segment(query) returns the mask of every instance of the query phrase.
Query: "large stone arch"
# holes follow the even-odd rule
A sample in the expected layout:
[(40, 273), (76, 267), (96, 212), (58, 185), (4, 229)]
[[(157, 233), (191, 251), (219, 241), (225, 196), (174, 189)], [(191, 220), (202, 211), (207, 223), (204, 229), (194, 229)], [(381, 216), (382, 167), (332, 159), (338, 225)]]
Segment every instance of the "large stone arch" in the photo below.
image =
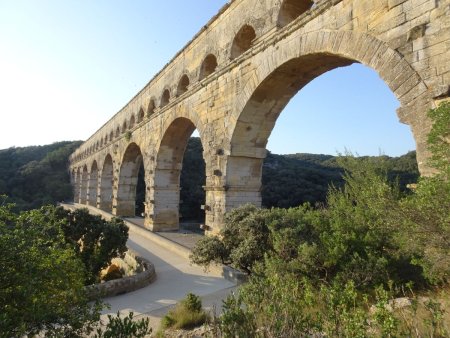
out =
[(114, 168), (112, 156), (109, 154), (107, 154), (103, 162), (102, 168), (99, 177), (99, 196), (98, 207), (105, 211), (112, 212), (113, 183), (113, 177)]
[(87, 204), (91, 206), (97, 207), (98, 184), (98, 165), (96, 160), (94, 160), (91, 166), (89, 174), (87, 190)]
[(116, 195), (113, 198), (113, 214), (121, 216), (135, 217), (136, 188), (138, 179), (138, 174), (140, 167), (143, 162), (143, 159), (140, 147), (136, 143), (132, 142), (127, 147), (122, 158), (118, 176)]
[(175, 230), (179, 228), (180, 179), (184, 154), (189, 139), (196, 128), (198, 130), (203, 144), (202, 129), (197, 127), (196, 118), (182, 116), (178, 116), (166, 122), (162, 134), (156, 147), (156, 155), (154, 159), (152, 181), (152, 186), (148, 200), (147, 198), (146, 226), (155, 231), (160, 231)]
[(399, 100), (402, 107), (398, 110), (400, 121), (411, 126), (415, 138), (420, 168), (425, 156), (425, 140), (421, 138), (425, 126), (409, 119), (411, 113), (422, 115), (421, 121), (426, 120), (426, 110), (418, 112), (414, 101), (428, 94), (426, 85), (405, 59), (385, 43), (369, 35), (350, 31), (320, 31), (303, 35), (299, 34), (291, 39), (280, 41), (278, 45), (274, 46), (257, 56), (252, 76), (241, 92), (236, 102), (236, 107), (232, 114), (231, 120), (234, 126), (229, 132), (230, 146), (226, 169), (226, 209), (234, 208), (243, 202), (242, 194), (246, 196), (245, 201), (260, 205), (261, 201), (260, 191), (262, 162), (266, 154), (265, 148), (271, 132), (280, 113), (295, 94), (313, 79), (330, 70), (357, 62), (361, 63), (375, 70)]

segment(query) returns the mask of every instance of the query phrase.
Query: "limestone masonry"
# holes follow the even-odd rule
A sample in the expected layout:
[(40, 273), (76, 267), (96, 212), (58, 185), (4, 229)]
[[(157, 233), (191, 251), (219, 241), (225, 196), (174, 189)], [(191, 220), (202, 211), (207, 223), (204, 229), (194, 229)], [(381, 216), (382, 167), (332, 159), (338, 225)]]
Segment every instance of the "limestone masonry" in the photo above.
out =
[(184, 150), (191, 134), (197, 127), (204, 149), (203, 155), (206, 165), (206, 224), (212, 233), (220, 230), (225, 212), (244, 203), (261, 204), (261, 173), (266, 144), (277, 118), (290, 99), (306, 84), (326, 71), (359, 62), (375, 70), (402, 104), (396, 112), (400, 121), (410, 126), (415, 139), (419, 168), (423, 175), (431, 173), (427, 163), (426, 136), (431, 124), (425, 114), (440, 101), (450, 97), (450, 0), (234, 0), (228, 4), (126, 105), (70, 156), (70, 169), (76, 202), (98, 207), (120, 216), (134, 216), (137, 178), (140, 165), (144, 165), (146, 186), (145, 225), (153, 231), (177, 229), (179, 220), (179, 180)]

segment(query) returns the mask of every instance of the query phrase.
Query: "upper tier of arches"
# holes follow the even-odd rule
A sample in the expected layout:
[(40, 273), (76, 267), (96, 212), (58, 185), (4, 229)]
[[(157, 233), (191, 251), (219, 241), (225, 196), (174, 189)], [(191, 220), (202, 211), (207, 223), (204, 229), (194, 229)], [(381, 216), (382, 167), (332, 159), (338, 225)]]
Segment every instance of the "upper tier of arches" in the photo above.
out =
[[(147, 119), (152, 117), (156, 112), (165, 109), (174, 100), (186, 92), (196, 83), (203, 81), (223, 67), (229, 62), (233, 62), (252, 47), (261, 35), (265, 34), (265, 29), (256, 29), (257, 19), (249, 17), (244, 23), (232, 30), (225, 57), (220, 56), (222, 46), (213, 43), (204, 54), (201, 64), (199, 64), (197, 70), (191, 71), (185, 68), (180, 69), (179, 75), (170, 76), (168, 79), (178, 78), (177, 83), (162, 83), (162, 89), (159, 94), (152, 89), (152, 80), (143, 90), (149, 87), (150, 91), (154, 93), (149, 95), (150, 99), (146, 105), (138, 105), (134, 112), (129, 110), (127, 106), (90, 138), (95, 140), (91, 146), (89, 140), (79, 148), (73, 160), (80, 160), (114, 142), (121, 136), (125, 137), (127, 133), (136, 128)], [(282, 29), (316, 6), (313, 0), (284, 0), (279, 4), (275, 4), (279, 9), (271, 20), (277, 29)], [(209, 25), (231, 6), (227, 4), (218, 15), (210, 21)], [(199, 39), (203, 31), (201, 31), (193, 40)], [(158, 103), (155, 99), (155, 96), (160, 98)], [(175, 57), (172, 62), (177, 61)]]

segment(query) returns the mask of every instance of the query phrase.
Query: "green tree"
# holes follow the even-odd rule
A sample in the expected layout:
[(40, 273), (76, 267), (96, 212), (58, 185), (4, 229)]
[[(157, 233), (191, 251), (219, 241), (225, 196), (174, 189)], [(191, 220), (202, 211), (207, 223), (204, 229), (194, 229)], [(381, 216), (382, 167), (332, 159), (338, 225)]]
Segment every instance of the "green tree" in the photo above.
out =
[(0, 265), (2, 269), (0, 276), (0, 337), (18, 337), (24, 335), (34, 335), (44, 330), (48, 336), (78, 337), (83, 333), (90, 332), (98, 319), (100, 306), (98, 304), (90, 305), (85, 297), (84, 288), (85, 270), (82, 263), (71, 248), (65, 243), (64, 235), (60, 228), (47, 223), (41, 223), (41, 219), (35, 212), (19, 216), (12, 211), (13, 205), (4, 204), (4, 198), (0, 208)]
[(414, 193), (401, 201), (400, 207), (395, 216), (397, 223), (402, 225), (404, 234), (402, 244), (406, 252), (414, 255), (416, 264), (424, 269), (425, 276), (432, 283), (446, 283), (450, 281), (450, 161), (450, 101), (442, 104), (436, 109), (430, 110), (429, 115), (433, 123), (428, 139), (429, 149), (432, 155), (429, 163), (436, 169), (436, 173), (431, 177), (422, 177), (418, 183)]
[(240, 269), (247, 272), (251, 272), (254, 262), (263, 258), (264, 254), (268, 248), (268, 228), (266, 222), (268, 213), (264, 210), (259, 209), (252, 205), (246, 205), (232, 211), (225, 216), (225, 224), (224, 228), (220, 233), (220, 239), (216, 237), (205, 237), (200, 240), (192, 252), (191, 261), (196, 264), (202, 265), (206, 267), (213, 262), (224, 264), (229, 264), (236, 268)]
[(123, 257), (127, 250), (126, 243), (128, 239), (128, 228), (122, 220), (118, 218), (112, 218), (109, 222), (97, 215), (91, 215), (87, 209), (78, 209), (74, 211), (67, 211), (60, 207), (58, 208), (48, 206), (40, 209), (40, 212), (43, 218), (43, 223), (48, 222), (60, 223), (66, 240), (83, 263), (87, 272), (86, 284), (91, 284), (99, 281), (99, 275), (100, 271), (108, 266), (113, 258), (118, 257)]

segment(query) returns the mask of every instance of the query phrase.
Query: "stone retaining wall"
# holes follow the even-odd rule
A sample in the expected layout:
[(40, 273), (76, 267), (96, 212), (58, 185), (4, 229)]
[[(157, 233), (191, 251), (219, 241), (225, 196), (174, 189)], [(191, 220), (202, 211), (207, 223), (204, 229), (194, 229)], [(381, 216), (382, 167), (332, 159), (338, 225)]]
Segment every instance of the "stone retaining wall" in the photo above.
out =
[(134, 275), (128, 276), (118, 279), (109, 281), (102, 283), (89, 286), (86, 287), (87, 293), (87, 297), (92, 300), (98, 298), (102, 298), (114, 296), (137, 290), (151, 284), (156, 278), (156, 274), (154, 266), (151, 262), (141, 257), (137, 256), (135, 252), (128, 250), (124, 259), (128, 264), (134, 260), (136, 263), (135, 265), (138, 272)]

